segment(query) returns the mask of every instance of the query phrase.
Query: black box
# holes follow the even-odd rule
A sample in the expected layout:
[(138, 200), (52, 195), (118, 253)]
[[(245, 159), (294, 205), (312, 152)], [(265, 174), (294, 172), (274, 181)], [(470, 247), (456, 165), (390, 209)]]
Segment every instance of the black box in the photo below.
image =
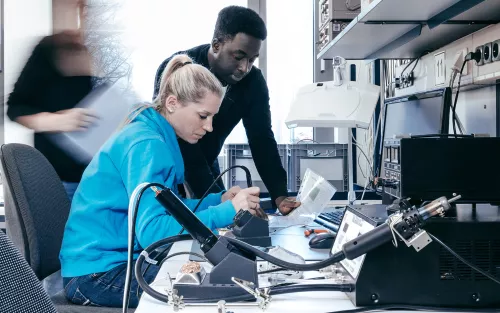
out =
[[(419, 252), (399, 241), (397, 248), (390, 242), (366, 254), (358, 275), (354, 277), (345, 271), (345, 276), (355, 284), (355, 291), (347, 294), (355, 306), (393, 305), (408, 305), (462, 308), (500, 307), (500, 285), (475, 271), (460, 261), (436, 242), (431, 243)], [(444, 218), (436, 217), (429, 219), (424, 229), (435, 236), (472, 264), (500, 279), (500, 208), (480, 203), (475, 211), (470, 205), (458, 205), (457, 209), (451, 209)], [(377, 225), (387, 217), (383, 210), (358, 210), (357, 216), (367, 220), (370, 224)], [(352, 211), (357, 209), (347, 208)]]
[(500, 203), (500, 138), (495, 137), (489, 138), (467, 137), (465, 138), (404, 138), (392, 145), (384, 147), (383, 176), (391, 182), (391, 186), (385, 188), (385, 192), (397, 198), (411, 198), (418, 201), (430, 201), (442, 196), (450, 197), (454, 193), (461, 195), (460, 203)]

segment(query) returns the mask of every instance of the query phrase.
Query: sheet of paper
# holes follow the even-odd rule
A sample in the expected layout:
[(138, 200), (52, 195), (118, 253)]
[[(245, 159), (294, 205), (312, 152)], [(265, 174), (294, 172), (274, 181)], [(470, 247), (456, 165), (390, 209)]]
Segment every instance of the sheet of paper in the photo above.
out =
[(307, 169), (298, 192), (297, 200), (301, 202), (301, 206), (296, 209), (286, 216), (271, 216), (269, 223), (270, 228), (274, 228), (287, 227), (295, 225), (309, 225), (314, 219), (318, 215), (324, 210), (328, 203), (336, 192), (336, 188), (332, 186), (329, 182), (319, 175), (311, 170)]
[(297, 200), (301, 202), (300, 211), (301, 214), (310, 214), (317, 215), (321, 213), (333, 196), (337, 190), (325, 179), (318, 174), (311, 170), (307, 169), (298, 192)]
[(86, 108), (91, 110), (98, 116), (98, 120), (85, 131), (73, 132), (54, 134), (49, 136), (56, 144), (77, 161), (84, 164), (88, 163), (101, 147), (118, 129), (129, 113), (133, 106), (137, 102), (137, 98), (125, 96), (123, 90), (116, 84), (114, 85), (106, 85), (98, 87), (83, 99), (76, 107)]

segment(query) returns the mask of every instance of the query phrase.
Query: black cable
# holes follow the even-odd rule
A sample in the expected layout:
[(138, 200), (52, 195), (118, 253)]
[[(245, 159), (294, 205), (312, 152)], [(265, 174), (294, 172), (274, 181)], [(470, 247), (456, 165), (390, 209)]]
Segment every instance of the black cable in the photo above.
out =
[(235, 246), (241, 249), (251, 253), (256, 256), (275, 265), (279, 266), (288, 270), (303, 271), (315, 271), (326, 267), (339, 262), (345, 259), (345, 254), (341, 251), (336, 253), (332, 256), (322, 261), (313, 263), (305, 264), (298, 264), (287, 262), (266, 253), (246, 243), (236, 239), (228, 237), (225, 238)]
[[(130, 237), (128, 242), (128, 246), (131, 247), (127, 257), (127, 272), (132, 274), (133, 252), (135, 233), (136, 216), (138, 211), (140, 200), (144, 192), (149, 188), (154, 186), (162, 188), (166, 188), (164, 186), (158, 183), (149, 183), (141, 188), (138, 193), (134, 208), (132, 213), (131, 226), (131, 231), (132, 233)], [(132, 275), (126, 279), (125, 283), (124, 302), (123, 313), (128, 312), (129, 301), (130, 293), (129, 295), (130, 289), (130, 282), (132, 278)]]
[(413, 67), (410, 71), (410, 73), (414, 71), (418, 63), (421, 58), (420, 56), (416, 61)]
[(252, 187), (253, 185), (250, 172), (248, 168), (244, 166), (240, 165), (235, 165), (230, 167), (225, 170), (220, 174), (217, 177), (213, 182), (207, 189), (196, 206), (193, 210), (194, 214), (198, 208), (205, 197), (209, 194), (211, 189), (221, 177), (231, 169), (240, 168), (244, 170), (246, 175), (247, 185), (248, 188)]
[(407, 64), (400, 74), (400, 82), (402, 79), (402, 77), (407, 68), (413, 63), (416, 62), (414, 66), (410, 72), (414, 70), (420, 59), (424, 54), (424, 53), (422, 54)]
[(406, 66), (402, 71), (400, 74), (400, 81), (402, 81), (402, 78), (404, 73), (409, 66), (414, 62), (416, 62), (415, 63), (410, 73), (414, 71), (419, 61), (423, 56), (429, 52), (429, 51), (425, 50), (427, 51), (422, 52), (418, 57), (414, 59), (409, 63)]
[(327, 313), (365, 313), (386, 311), (399, 310), (423, 311), (432, 312), (449, 312), (458, 313), (463, 312), (468, 313), (472, 313), (476, 312), (481, 313), (487, 313), (498, 312), (498, 309), (487, 309), (465, 308), (456, 308), (438, 307), (428, 306), (406, 305), (403, 304), (399, 305), (379, 305), (359, 308), (348, 310), (332, 311)]
[[(195, 214), (200, 205), (209, 193), (211, 189), (223, 175), (232, 169), (239, 168), (243, 169), (245, 171), (247, 183), (247, 187), (249, 188), (253, 185), (250, 172), (247, 167), (240, 165), (235, 165), (228, 168), (218, 175), (217, 177), (207, 189), (203, 195), (199, 200), (193, 211)], [(170, 252), (172, 245), (168, 245), (161, 251), (157, 255), (154, 259), (157, 260), (161, 260), (166, 255)], [(146, 275), (152, 264), (150, 262), (146, 267), (143, 272), (143, 276), (147, 276)], [(138, 286), (136, 292), (137, 296), (139, 297), (140, 286)], [(183, 227), (177, 235), (181, 235), (184, 231), (184, 227)]]
[(453, 249), (448, 246), (443, 242), (433, 235), (428, 232), (427, 232), (430, 237), (435, 241), (445, 248), (445, 249), (459, 260), (474, 270), (485, 276), (491, 280), (498, 284), (500, 284), (500, 280), (485, 271), (482, 270), (466, 260), (454, 251)]
[(456, 108), (459, 94), (460, 90), (462, 74), (465, 66), (468, 60), (466, 58), (463, 62), (460, 72), (459, 77), (458, 83), (456, 96), (455, 97), (454, 104), (452, 107), (452, 111), (453, 117), (452, 119), (453, 123), (453, 127), (454, 135), (457, 135), (456, 128), (457, 121), (456, 112)]
[[(270, 287), (270, 296), (292, 293), (307, 292), (334, 291), (345, 292), (351, 292), (355, 289), (353, 284), (292, 284), (290, 285), (281, 285)], [(217, 302), (221, 300), (225, 300), (227, 302), (240, 302), (244, 301), (255, 300), (255, 297), (252, 295), (245, 292), (247, 291), (242, 290), (242, 295), (229, 297), (223, 299), (217, 298), (202, 299), (194, 298), (182, 298), (187, 303), (202, 303)]]
[(142, 251), (138, 258), (136, 262), (135, 269), (135, 273), (136, 279), (140, 287), (148, 294), (157, 300), (162, 301), (168, 303), (168, 297), (154, 290), (145, 280), (141, 270), (143, 264), (146, 259), (146, 255), (149, 259), (149, 254), (158, 248), (166, 245), (181, 241), (192, 240), (191, 234), (184, 234), (182, 235), (172, 236), (158, 241), (152, 244)]

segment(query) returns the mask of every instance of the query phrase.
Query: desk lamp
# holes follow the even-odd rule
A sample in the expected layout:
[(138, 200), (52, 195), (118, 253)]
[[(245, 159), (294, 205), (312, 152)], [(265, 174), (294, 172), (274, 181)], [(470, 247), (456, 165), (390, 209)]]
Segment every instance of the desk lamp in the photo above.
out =
[(350, 133), (348, 140), (348, 159), (349, 187), (348, 199), (351, 204), (356, 200), (354, 191), (352, 150), (352, 129), (357, 128), (362, 128), (367, 129), (368, 127), (380, 94), (380, 87), (369, 83), (365, 83), (358, 81), (350, 81), (346, 80), (345, 68), (346, 60), (341, 57), (334, 57), (333, 62), (334, 76), (333, 81), (329, 81), (309, 84), (300, 88), (296, 94), (285, 122), (288, 128), (303, 127), (329, 127), (348, 128)]

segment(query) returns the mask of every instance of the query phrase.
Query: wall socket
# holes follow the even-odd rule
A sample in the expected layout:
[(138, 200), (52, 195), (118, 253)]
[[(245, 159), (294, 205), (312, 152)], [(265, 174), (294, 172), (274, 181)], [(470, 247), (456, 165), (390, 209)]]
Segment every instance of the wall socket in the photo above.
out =
[(435, 77), (435, 85), (441, 85), (445, 84), (446, 80), (446, 69), (445, 56), (445, 52), (443, 51), (436, 54), (435, 55), (434, 63)]

